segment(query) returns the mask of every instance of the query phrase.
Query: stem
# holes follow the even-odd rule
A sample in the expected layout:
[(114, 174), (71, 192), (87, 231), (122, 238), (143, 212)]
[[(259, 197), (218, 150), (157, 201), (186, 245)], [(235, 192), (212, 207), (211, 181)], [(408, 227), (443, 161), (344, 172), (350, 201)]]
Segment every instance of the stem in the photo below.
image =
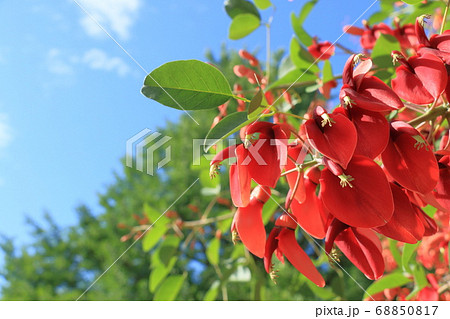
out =
[(290, 207), (295, 195), (296, 191), (297, 191), (300, 184), (300, 180), (302, 176), (301, 173), (302, 173), (299, 165), (298, 168), (298, 173), (296, 181), (293, 189), (288, 203), (287, 204), (286, 210), (289, 210)]
[(447, 107), (442, 106), (441, 107), (437, 107), (429, 110), (429, 111), (422, 115), (408, 122), (411, 126), (415, 126), (423, 122), (425, 122), (433, 119), (439, 116), (445, 115), (448, 111)]
[(450, 2), (449, 0), (447, 0), (447, 3), (445, 9), (443, 18), (440, 30), (440, 34), (442, 34), (443, 33), (446, 22), (447, 17), (449, 8)]
[(356, 52), (353, 52), (353, 51), (338, 43), (335, 43), (334, 45), (344, 51), (345, 53), (350, 54), (356, 54)]

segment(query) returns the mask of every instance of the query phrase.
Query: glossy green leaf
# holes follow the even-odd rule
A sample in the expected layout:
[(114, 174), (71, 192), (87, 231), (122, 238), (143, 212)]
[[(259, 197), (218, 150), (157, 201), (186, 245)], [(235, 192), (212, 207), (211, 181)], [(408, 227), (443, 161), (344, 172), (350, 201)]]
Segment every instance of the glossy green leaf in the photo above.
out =
[(162, 104), (176, 109), (189, 110), (207, 109), (214, 108), (225, 103), (233, 96), (230, 86), (224, 75), (215, 67), (206, 63), (196, 60), (182, 60), (167, 63), (152, 71), (146, 78), (141, 91), (143, 95)]
[(156, 267), (151, 269), (149, 280), (149, 288), (150, 292), (154, 293), (159, 285), (167, 276), (175, 265), (177, 258), (173, 256), (167, 266), (160, 264)]
[(210, 147), (214, 145), (221, 140), (225, 138), (238, 131), (242, 127), (250, 123), (252, 121), (247, 118), (247, 112), (236, 112), (229, 115), (224, 118), (215, 126), (209, 131), (205, 139), (204, 148), (205, 146), (205, 151), (209, 151)]
[(427, 206), (423, 208), (423, 210), (430, 218), (434, 218), (435, 213), (437, 212), (437, 208), (434, 207), (430, 205), (427, 205)]
[(270, 7), (271, 5), (272, 7), (272, 4), (270, 0), (254, 0), (255, 4), (259, 9), (264, 10)]
[(394, 68), (392, 61), (391, 52), (395, 50), (400, 51), (401, 49), (397, 39), (393, 36), (384, 34), (380, 34), (379, 38), (377, 40), (372, 52), (371, 57), (374, 64), (375, 65), (381, 68)]
[(216, 280), (213, 283), (206, 293), (204, 298), (203, 301), (212, 301), (216, 300), (217, 297), (219, 292), (220, 286), (220, 282)]
[(419, 241), (418, 243), (414, 244), (405, 244), (403, 248), (402, 259), (402, 267), (404, 271), (409, 271), (410, 269), (409, 263), (416, 250), (420, 243)]
[(303, 69), (295, 69), (290, 71), (285, 75), (274, 82), (267, 87), (266, 90), (270, 90), (274, 88), (279, 86), (288, 87), (294, 83), (298, 86), (302, 85), (309, 85), (314, 84), (317, 79), (317, 76), (309, 70), (307, 71)]
[(156, 226), (156, 224), (148, 230), (145, 234), (143, 239), (142, 240), (142, 246), (144, 251), (148, 251), (154, 247), (160, 240), (163, 235), (165, 234), (168, 229), (165, 225), (160, 225)]
[(260, 88), (258, 92), (254, 97), (253, 97), (249, 104), (248, 111), (248, 118), (252, 118), (252, 116), (251, 115), (259, 109), (263, 100), (264, 96), (263, 92)]
[(162, 284), (159, 287), (154, 296), (153, 300), (156, 301), (171, 301), (175, 300), (182, 286), (185, 279), (185, 276), (181, 275), (176, 275), (178, 276), (173, 276), (166, 278)]
[(312, 44), (312, 38), (309, 34), (304, 28), (301, 21), (299, 19), (295, 14), (296, 13), (291, 13), (291, 24), (295, 34), (298, 38), (300, 42), (307, 46), (313, 45)]
[(302, 46), (300, 44), (296, 38), (292, 38), (290, 46), (290, 56), (292, 61), (296, 67), (300, 69), (309, 70), (314, 73), (318, 73), (320, 70), (316, 63), (314, 58), (309, 52), (309, 51)]
[(369, 25), (371, 25), (385, 21), (390, 16), (390, 12), (384, 11), (378, 11), (380, 12), (376, 12), (369, 17), (368, 21)]
[(331, 64), (329, 60), (325, 60), (327, 61), (324, 61), (322, 73), (322, 82), (325, 83), (326, 83), (334, 79), (332, 68)]
[(206, 256), (209, 262), (213, 265), (217, 265), (219, 262), (219, 255), (220, 245), (220, 241), (219, 239), (214, 237), (208, 244), (206, 251)]
[(252, 14), (256, 16), (259, 20), (261, 18), (258, 10), (254, 4), (252, 2), (244, 0), (226, 0), (224, 3), (227, 14), (233, 19), (238, 15), (241, 14)]
[(384, 276), (378, 280), (374, 282), (366, 289), (366, 293), (364, 295), (363, 299), (364, 299), (370, 296), (368, 295), (373, 295), (383, 291), (384, 289), (388, 289), (402, 286), (412, 281), (411, 280), (410, 278), (406, 277), (401, 273), (391, 273)]
[(245, 14), (240, 14), (234, 17), (229, 28), (229, 38), (233, 40), (237, 40), (245, 37), (250, 34), (257, 29), (260, 25), (260, 19), (252, 14), (247, 13)]

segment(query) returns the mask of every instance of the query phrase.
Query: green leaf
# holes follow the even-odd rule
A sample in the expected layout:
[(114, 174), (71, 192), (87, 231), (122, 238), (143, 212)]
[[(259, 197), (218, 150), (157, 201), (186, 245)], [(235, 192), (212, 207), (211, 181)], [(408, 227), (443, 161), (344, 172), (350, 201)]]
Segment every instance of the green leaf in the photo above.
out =
[(150, 224), (157, 223), (159, 224), (157, 225), (167, 225), (171, 220), (162, 214), (164, 213), (157, 210), (151, 206), (146, 203), (143, 209), (145, 214), (149, 220)]
[(206, 63), (196, 60), (181, 60), (167, 63), (152, 71), (146, 78), (141, 91), (143, 95), (164, 105), (174, 108), (187, 110), (210, 109), (223, 104), (233, 96), (230, 86), (224, 75), (215, 67)]
[(412, 298), (422, 289), (428, 285), (428, 282), (424, 268), (420, 265), (416, 263), (415, 263), (412, 268), (412, 272), (414, 279), (414, 284), (415, 282), (414, 288), (411, 292), (406, 298), (406, 300), (410, 300)]
[(302, 69), (307, 70), (307, 69), (314, 73), (318, 73), (320, 70), (315, 61), (314, 57), (309, 53), (309, 51), (302, 46), (300, 44), (296, 38), (292, 38), (290, 46), (290, 56), (292, 61), (296, 67)]
[(371, 55), (372, 60), (375, 65), (381, 68), (394, 68), (392, 61), (391, 52), (395, 50), (400, 51), (401, 49), (397, 39), (393, 36), (384, 34), (380, 34), (380, 36), (377, 40)]
[(390, 16), (390, 12), (384, 11), (378, 11), (380, 12), (376, 12), (370, 16), (368, 20), (368, 24), (371, 25), (385, 21)]
[(220, 244), (220, 240), (217, 238), (213, 238), (209, 243), (206, 250), (206, 256), (209, 262), (213, 265), (217, 265), (219, 262), (219, 256)]
[(306, 31), (303, 27), (302, 23), (296, 15), (292, 11), (291, 16), (291, 24), (294, 31), (294, 32), (298, 38), (304, 45), (308, 46), (312, 45), (312, 38)]
[(322, 83), (326, 83), (334, 79), (332, 68), (331, 64), (329, 60), (326, 60), (324, 63), (322, 73)]
[(437, 212), (437, 208), (434, 207), (430, 205), (425, 206), (427, 207), (422, 208), (423, 210), (429, 217), (434, 218), (435, 213)]
[(238, 131), (242, 127), (246, 125), (252, 121), (247, 118), (247, 112), (236, 112), (229, 115), (224, 118), (215, 126), (209, 131), (205, 139), (204, 146), (206, 152), (214, 145), (221, 140), (225, 138)]
[(182, 286), (185, 279), (185, 275), (178, 275), (176, 276), (172, 276), (165, 279), (156, 292), (153, 299), (155, 301), (171, 301), (175, 300)]
[(248, 111), (248, 117), (250, 120), (252, 114), (259, 109), (263, 100), (264, 95), (261, 89), (259, 89), (258, 93), (253, 97), (249, 104)]
[(305, 83), (305, 85), (309, 85), (314, 84), (317, 78), (317, 76), (309, 70), (307, 71), (303, 69), (295, 69), (291, 71), (290, 71), (285, 75), (274, 82), (266, 88), (266, 90), (270, 90), (278, 86), (288, 86), (294, 83), (298, 86), (303, 83)]
[(172, 257), (168, 265), (160, 264), (151, 270), (149, 280), (149, 288), (150, 292), (154, 293), (156, 289), (159, 285), (167, 276), (175, 265), (177, 259), (176, 257)]
[(402, 263), (402, 258), (400, 253), (398, 249), (396, 243), (398, 242), (391, 239), (389, 239), (389, 247), (395, 261), (396, 261), (397, 265), (401, 265)]
[(259, 12), (255, 5), (252, 2), (244, 0), (228, 0), (224, 2), (225, 8), (225, 9), (228, 15), (233, 19), (238, 15), (241, 14), (252, 14), (254, 15), (260, 20), (261, 17)]
[(156, 224), (148, 230), (145, 235), (142, 241), (142, 245), (143, 249), (145, 252), (150, 250), (160, 241), (161, 237), (165, 234), (168, 229), (165, 225), (160, 225), (156, 226)]
[(382, 291), (385, 289), (388, 289), (402, 286), (412, 281), (411, 280), (410, 278), (406, 277), (401, 273), (392, 273), (382, 277), (382, 278), (374, 282), (366, 289), (366, 293), (364, 295), (363, 299), (364, 299), (370, 296), (368, 295), (373, 295)]
[(410, 271), (410, 268), (409, 263), (412, 257), (420, 243), (419, 241), (418, 243), (414, 244), (405, 244), (403, 249), (402, 258), (402, 269), (405, 271)]
[(159, 248), (158, 255), (159, 259), (163, 265), (167, 267), (169, 264), (171, 259), (174, 255), (178, 249), (179, 244), (180, 242), (180, 238), (174, 235), (170, 235), (165, 238), (165, 239), (162, 243), (162, 244)]
[(212, 301), (216, 300), (217, 297), (219, 292), (220, 286), (219, 280), (218, 282), (216, 279), (206, 293), (204, 298), (203, 301)]
[(260, 25), (260, 19), (252, 14), (247, 13), (245, 14), (240, 14), (234, 17), (229, 28), (229, 38), (233, 40), (237, 40), (245, 37), (257, 29)]
[(314, 7), (318, 0), (313, 0), (306, 3), (305, 3), (300, 12), (298, 19), (301, 25), (302, 24), (303, 24), (309, 14)]
[(271, 5), (272, 7), (272, 4), (270, 0), (254, 0), (255, 4), (259, 9), (264, 10), (270, 7)]

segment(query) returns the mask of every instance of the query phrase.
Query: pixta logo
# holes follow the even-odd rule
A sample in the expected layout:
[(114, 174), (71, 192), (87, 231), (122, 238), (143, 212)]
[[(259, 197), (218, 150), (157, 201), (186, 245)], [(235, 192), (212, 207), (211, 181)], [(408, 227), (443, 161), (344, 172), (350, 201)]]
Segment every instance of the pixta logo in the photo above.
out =
[[(156, 132), (151, 133), (151, 129), (145, 128), (126, 141), (126, 166), (133, 168), (152, 176), (155, 174), (154, 163), (155, 152), (164, 146), (172, 138), (168, 136), (164, 136), (160, 133)], [(157, 169), (161, 168), (171, 160), (171, 147), (169, 144), (164, 150), (164, 156), (157, 164)]]

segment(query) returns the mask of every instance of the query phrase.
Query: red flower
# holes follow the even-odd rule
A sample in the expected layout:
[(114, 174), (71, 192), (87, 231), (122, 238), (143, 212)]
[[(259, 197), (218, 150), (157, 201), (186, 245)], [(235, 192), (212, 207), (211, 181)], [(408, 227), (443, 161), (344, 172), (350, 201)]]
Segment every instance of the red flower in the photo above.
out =
[(380, 23), (371, 27), (366, 23), (368, 22), (364, 21), (363, 22), (365, 29), (360, 28), (352, 26), (344, 26), (344, 32), (355, 35), (361, 35), (360, 42), (361, 46), (366, 50), (372, 50), (375, 45), (377, 39), (379, 38), (380, 34), (387, 34), (394, 35), (393, 30), (387, 25), (383, 23)]
[(334, 242), (338, 247), (349, 260), (371, 280), (375, 280), (379, 278), (383, 275), (385, 267), (381, 243), (378, 237), (372, 230), (368, 229), (351, 227), (343, 223), (336, 219), (333, 219), (328, 229), (326, 237), (326, 252), (330, 253)]
[(425, 229), (422, 219), (418, 216), (418, 212), (412, 206), (407, 195), (403, 192), (401, 188), (392, 183), (390, 183), (391, 190), (393, 195), (394, 203), (394, 212), (392, 217), (387, 224), (374, 228), (374, 230), (392, 239), (413, 244), (422, 239)]
[(333, 114), (329, 114), (321, 107), (319, 106), (314, 109), (313, 118), (308, 120), (304, 125), (304, 128), (308, 138), (312, 146), (324, 155), (331, 159), (345, 168), (353, 155), (357, 141), (357, 133), (355, 128), (351, 121), (343, 114), (339, 112), (333, 112)]
[(376, 77), (368, 75), (368, 73), (372, 65), (372, 61), (368, 59), (362, 60), (360, 64), (354, 69), (354, 65), (363, 57), (360, 55), (352, 55), (346, 62), (343, 72), (343, 86), (341, 89), (339, 97), (340, 97), (341, 105), (347, 108), (354, 106), (357, 106), (366, 110), (378, 112), (390, 111), (402, 108), (403, 104), (394, 91), (382, 81)]
[(394, 210), (394, 206), (392, 194), (388, 181), (381, 167), (372, 160), (366, 157), (355, 155), (348, 165), (347, 169), (343, 169), (336, 164), (330, 161), (325, 159), (326, 166), (322, 171), (320, 182), (320, 197), (329, 212), (341, 221), (351, 226), (358, 227), (365, 227), (369, 228), (385, 225), (391, 218)]
[(416, 19), (415, 28), (417, 37), (420, 44), (418, 51), (418, 54), (421, 55), (427, 53), (433, 54), (439, 58), (447, 64), (450, 64), (450, 30), (445, 31), (442, 35), (433, 35), (429, 40), (423, 27), (425, 16), (421, 16)]
[(393, 51), (392, 54), (394, 61), (398, 61), (401, 65), (396, 70), (396, 78), (392, 79), (392, 89), (404, 100), (420, 105), (432, 103), (446, 90), (448, 76), (446, 68), (442, 60), (434, 55), (427, 53), (420, 56), (413, 56), (407, 59), (398, 51)]
[(441, 206), (450, 211), (450, 156), (447, 155), (441, 158), (439, 162), (439, 180), (436, 186), (434, 194), (436, 199)]
[(311, 45), (308, 48), (308, 50), (313, 57), (317, 59), (324, 60), (328, 60), (334, 53), (335, 49), (332, 43), (328, 41), (320, 42), (318, 43), (316, 39), (314, 38)]
[(284, 214), (277, 219), (276, 223), (269, 236), (266, 243), (264, 257), (265, 270), (273, 276), (274, 274), (272, 263), (272, 256), (275, 251), (278, 251), (277, 256), (281, 259), (283, 254), (295, 268), (306, 277), (320, 287), (325, 287), (325, 281), (308, 256), (299, 245), (295, 237), (295, 229), (297, 225), (291, 216)]
[[(267, 122), (256, 122), (246, 128), (246, 134), (247, 138), (245, 144), (235, 145), (226, 148), (216, 155), (211, 162), (211, 174), (213, 176), (220, 162), (231, 157), (236, 157), (237, 160), (235, 164), (230, 165), (230, 189), (233, 202), (236, 207), (244, 207), (248, 205), (250, 198), (251, 179), (253, 179), (257, 184), (274, 188), (281, 174), (281, 169), (286, 161), (287, 153), (287, 134), (281, 125), (277, 125)], [(253, 136), (257, 132), (260, 138), (254, 140)]]
[(232, 231), (235, 230), (238, 234), (240, 239), (246, 248), (253, 254), (259, 257), (264, 257), (266, 234), (262, 218), (262, 211), (264, 204), (270, 197), (271, 190), (267, 187), (257, 186), (253, 191), (249, 205), (245, 207), (239, 207), (234, 217), (232, 224)]
[(336, 108), (334, 112), (340, 112), (346, 115), (351, 120), (355, 127), (357, 132), (357, 142), (354, 154), (357, 155), (362, 155), (372, 159), (378, 156), (385, 148), (389, 140), (389, 123), (383, 115), (377, 112), (373, 112), (362, 109), (355, 106), (346, 110), (342, 107)]
[(385, 167), (390, 176), (402, 186), (412, 191), (424, 194), (431, 192), (437, 184), (439, 177), (439, 171), (437, 162), (431, 148), (420, 133), (407, 123), (401, 121), (391, 122), (390, 139), (388, 144), (381, 156), (382, 160)]
[[(304, 187), (305, 199), (301, 202), (294, 198), (290, 207), (298, 223), (307, 233), (316, 238), (320, 239), (325, 237), (325, 230), (326, 214), (323, 208), (321, 200), (317, 197), (316, 193), (317, 183), (307, 176), (304, 180)], [(316, 174), (312, 171), (318, 170), (316, 167), (308, 171), (306, 175)], [(290, 195), (288, 194), (288, 199)]]

